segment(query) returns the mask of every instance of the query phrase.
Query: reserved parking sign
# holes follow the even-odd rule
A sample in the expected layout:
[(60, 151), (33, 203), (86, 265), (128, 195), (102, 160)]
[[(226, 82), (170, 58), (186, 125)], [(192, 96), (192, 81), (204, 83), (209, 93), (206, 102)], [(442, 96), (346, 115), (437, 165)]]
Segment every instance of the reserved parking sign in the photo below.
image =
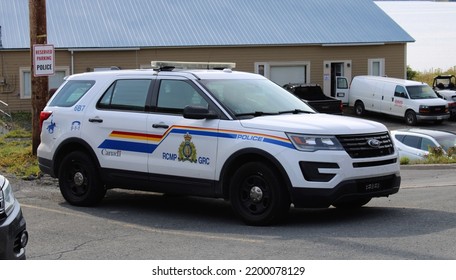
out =
[(34, 71), (33, 72), (34, 76), (47, 76), (54, 75), (55, 56), (54, 47), (53, 45), (35, 44), (33, 47), (33, 59), (34, 63), (33, 67)]

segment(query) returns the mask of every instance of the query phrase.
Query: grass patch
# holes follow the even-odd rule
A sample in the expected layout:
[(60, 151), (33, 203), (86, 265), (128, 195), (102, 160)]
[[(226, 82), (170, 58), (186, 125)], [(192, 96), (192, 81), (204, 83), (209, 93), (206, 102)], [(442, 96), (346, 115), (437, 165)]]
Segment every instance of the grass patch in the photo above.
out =
[(38, 166), (37, 159), (32, 153), (31, 113), (19, 113), (17, 114), (13, 114), (12, 118), (15, 122), (9, 126), (11, 130), (3, 134), (0, 134), (0, 171), (16, 175), (25, 179), (40, 177), (40, 171)]

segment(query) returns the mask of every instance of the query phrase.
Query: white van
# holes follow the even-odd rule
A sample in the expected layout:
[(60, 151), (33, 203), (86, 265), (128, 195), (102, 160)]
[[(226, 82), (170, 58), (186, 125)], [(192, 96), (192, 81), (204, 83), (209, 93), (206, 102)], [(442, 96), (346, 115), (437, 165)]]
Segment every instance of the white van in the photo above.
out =
[(420, 121), (432, 121), (439, 123), (450, 117), (447, 102), (438, 97), (431, 87), (425, 83), (401, 79), (375, 76), (355, 76), (352, 81), (349, 94), (349, 106), (354, 107), (355, 115), (362, 115), (365, 111), (369, 111), (383, 113), (395, 116), (404, 117), (407, 125), (415, 125)]

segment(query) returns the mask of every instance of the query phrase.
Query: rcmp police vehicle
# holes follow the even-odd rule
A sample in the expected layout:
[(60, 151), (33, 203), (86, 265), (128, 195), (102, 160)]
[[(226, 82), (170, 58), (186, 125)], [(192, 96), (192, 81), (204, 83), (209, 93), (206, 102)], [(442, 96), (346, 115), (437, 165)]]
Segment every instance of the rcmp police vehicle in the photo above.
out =
[(291, 205), (295, 207), (362, 207), (374, 197), (384, 197), (398, 192), (400, 185), (398, 155), (386, 127), (380, 123), (348, 117), (315, 113), (310, 107), (284, 89), (260, 75), (234, 71), (222, 65), (209, 65), (223, 70), (178, 70), (162, 65), (153, 70), (123, 70), (77, 74), (70, 76), (51, 98), (41, 114), (42, 129), (38, 155), (40, 170), (58, 178), (61, 194), (72, 205), (89, 206), (99, 203), (109, 188), (123, 188), (228, 199), (234, 210), (245, 223), (253, 225), (266, 225), (280, 221), (287, 213)]

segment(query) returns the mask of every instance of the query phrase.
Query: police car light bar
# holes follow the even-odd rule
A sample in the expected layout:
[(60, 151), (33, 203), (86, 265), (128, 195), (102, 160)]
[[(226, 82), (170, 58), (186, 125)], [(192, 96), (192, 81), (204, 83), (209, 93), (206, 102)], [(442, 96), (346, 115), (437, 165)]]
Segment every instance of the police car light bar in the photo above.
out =
[(172, 61), (151, 61), (151, 65), (153, 69), (160, 68), (168, 68), (191, 69), (224, 69), (229, 68), (227, 69), (232, 69), (236, 67), (236, 63), (224, 62), (192, 62)]

